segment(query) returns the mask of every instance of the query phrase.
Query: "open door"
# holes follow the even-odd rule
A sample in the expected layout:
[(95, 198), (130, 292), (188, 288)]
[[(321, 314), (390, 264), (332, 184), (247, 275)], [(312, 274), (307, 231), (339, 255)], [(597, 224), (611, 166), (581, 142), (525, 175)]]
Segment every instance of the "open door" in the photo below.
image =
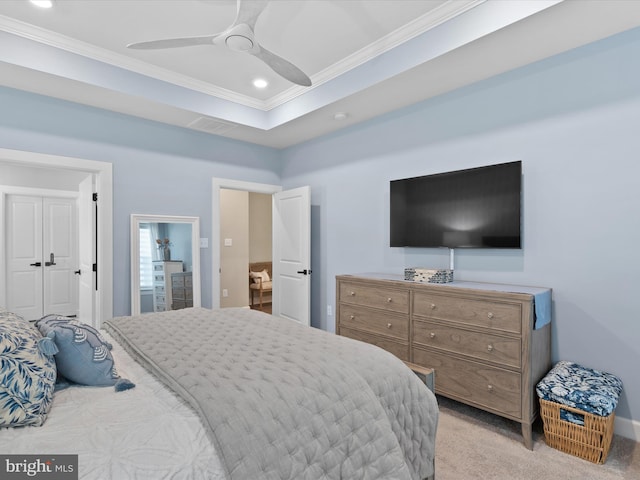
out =
[(278, 192), (273, 195), (273, 314), (294, 320), (304, 325), (310, 326), (310, 277), (311, 273), (310, 256), (310, 187), (306, 186), (290, 190)]
[(93, 197), (94, 189), (93, 175), (89, 175), (79, 186), (78, 212), (79, 216), (79, 264), (76, 273), (79, 277), (78, 315), (79, 320), (90, 325), (94, 325), (94, 297), (96, 282), (96, 273), (92, 270), (95, 262), (96, 242), (96, 209)]

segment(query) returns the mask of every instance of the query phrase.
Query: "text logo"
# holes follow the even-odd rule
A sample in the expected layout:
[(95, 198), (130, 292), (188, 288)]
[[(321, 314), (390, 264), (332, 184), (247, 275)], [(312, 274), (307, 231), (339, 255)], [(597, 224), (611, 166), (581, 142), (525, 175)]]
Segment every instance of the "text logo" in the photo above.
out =
[(45, 479), (50, 480), (78, 480), (78, 455), (0, 455), (0, 479), (13, 480)]

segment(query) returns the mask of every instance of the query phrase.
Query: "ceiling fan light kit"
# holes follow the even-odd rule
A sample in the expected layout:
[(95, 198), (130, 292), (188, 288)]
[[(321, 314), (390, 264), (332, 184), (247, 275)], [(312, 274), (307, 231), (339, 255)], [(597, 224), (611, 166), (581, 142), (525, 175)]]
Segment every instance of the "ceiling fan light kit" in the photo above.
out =
[(222, 46), (236, 52), (251, 54), (262, 61), (279, 75), (293, 83), (303, 86), (311, 86), (311, 80), (302, 70), (283, 58), (267, 50), (257, 42), (253, 29), (258, 18), (268, 3), (268, 0), (238, 0), (236, 18), (233, 24), (223, 32), (213, 35), (156, 40), (129, 44), (127, 47), (132, 49), (149, 50), (186, 47), (200, 45), (207, 45)]

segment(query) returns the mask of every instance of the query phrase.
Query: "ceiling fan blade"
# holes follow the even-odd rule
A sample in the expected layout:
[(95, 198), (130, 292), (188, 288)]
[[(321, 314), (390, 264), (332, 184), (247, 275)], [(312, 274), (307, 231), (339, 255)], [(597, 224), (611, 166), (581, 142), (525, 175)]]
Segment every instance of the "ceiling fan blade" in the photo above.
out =
[(166, 39), (142, 42), (134, 43), (127, 45), (127, 48), (143, 50), (149, 50), (186, 47), (200, 45), (213, 45), (215, 38), (219, 35), (209, 35), (207, 36), (192, 37), (180, 38)]
[(312, 84), (311, 80), (304, 72), (294, 65), (281, 57), (272, 53), (261, 46), (260, 47), (257, 52), (249, 52), (267, 64), (270, 68), (283, 77), (293, 83), (303, 86), (311, 86)]
[(252, 31), (259, 16), (266, 7), (269, 0), (238, 0), (237, 7), (237, 15), (233, 25), (241, 24), (243, 23), (249, 25)]

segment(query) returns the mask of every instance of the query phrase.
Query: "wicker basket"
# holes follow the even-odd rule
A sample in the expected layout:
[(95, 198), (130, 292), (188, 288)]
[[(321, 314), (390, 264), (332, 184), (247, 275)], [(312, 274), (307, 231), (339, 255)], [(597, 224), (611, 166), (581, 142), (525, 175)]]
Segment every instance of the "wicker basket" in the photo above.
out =
[[(546, 400), (540, 398), (540, 414), (543, 420), (546, 443), (551, 447), (600, 465), (605, 462), (610, 449), (614, 429), (615, 411), (606, 417), (595, 415), (582, 410)], [(584, 416), (584, 426), (572, 423), (560, 418), (560, 410), (563, 410)]]

